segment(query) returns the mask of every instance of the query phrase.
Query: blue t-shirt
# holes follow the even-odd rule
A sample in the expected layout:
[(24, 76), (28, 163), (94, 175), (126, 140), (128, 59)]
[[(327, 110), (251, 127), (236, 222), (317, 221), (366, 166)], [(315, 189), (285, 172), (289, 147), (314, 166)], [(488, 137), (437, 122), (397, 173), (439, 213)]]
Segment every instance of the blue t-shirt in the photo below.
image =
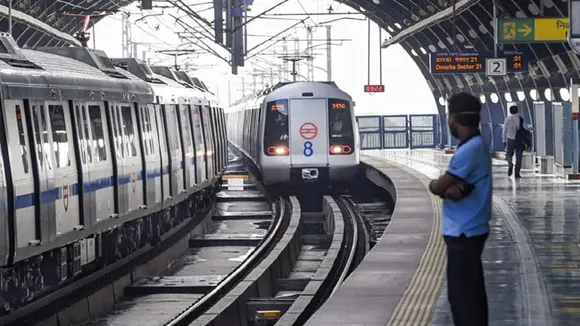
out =
[(492, 213), (492, 181), (491, 156), (488, 147), (480, 134), (476, 134), (471, 138), (459, 145), (457, 150), (450, 162), (447, 173), (462, 179), (466, 182), (475, 185), (473, 192), (468, 196), (457, 201), (449, 199), (444, 199), (442, 209), (443, 226), (442, 231), (444, 235), (457, 237), (463, 234), (468, 237), (481, 235), (489, 232), (489, 223)]

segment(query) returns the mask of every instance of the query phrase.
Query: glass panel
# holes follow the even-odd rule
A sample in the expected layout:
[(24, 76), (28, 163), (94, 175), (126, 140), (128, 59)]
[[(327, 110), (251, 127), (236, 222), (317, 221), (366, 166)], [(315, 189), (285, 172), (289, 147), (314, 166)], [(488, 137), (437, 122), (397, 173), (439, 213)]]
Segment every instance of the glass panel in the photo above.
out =
[(95, 161), (106, 161), (107, 157), (106, 144), (104, 132), (104, 123), (101, 106), (96, 105), (89, 105), (88, 107), (93, 139), (93, 147), (95, 154)]
[(29, 172), (28, 157), (28, 146), (26, 140), (25, 130), (24, 125), (24, 112), (17, 104), (15, 108), (16, 112), (16, 117), (19, 137), (21, 156), (23, 164), (23, 170), (25, 174)]
[(49, 105), (48, 108), (52, 133), (53, 144), (52, 148), (55, 155), (56, 168), (71, 166), (70, 151), (68, 140), (68, 132), (66, 128), (66, 124), (63, 106), (61, 105)]

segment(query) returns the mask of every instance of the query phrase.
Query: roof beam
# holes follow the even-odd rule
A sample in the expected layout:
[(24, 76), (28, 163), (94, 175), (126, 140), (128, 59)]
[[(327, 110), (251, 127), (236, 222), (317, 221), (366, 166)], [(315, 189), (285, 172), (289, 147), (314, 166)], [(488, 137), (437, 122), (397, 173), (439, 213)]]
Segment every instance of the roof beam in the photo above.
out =
[[(381, 47), (386, 48), (392, 45), (397, 44), (409, 37), (410, 37), (417, 33), (441, 22), (452, 18), (454, 13), (453, 7), (449, 7), (407, 28), (391, 38), (385, 39)], [(479, 3), (480, 0), (461, 0), (456, 3), (455, 15), (458, 15), (469, 9), (471, 7)]]
[[(12, 18), (19, 21), (23, 22), (29, 25), (38, 30), (43, 31), (51, 35), (72, 45), (81, 46), (80, 42), (70, 35), (60, 31), (45, 23), (35, 18), (20, 11), (12, 9)], [(9, 7), (0, 4), (0, 16), (9, 16)]]

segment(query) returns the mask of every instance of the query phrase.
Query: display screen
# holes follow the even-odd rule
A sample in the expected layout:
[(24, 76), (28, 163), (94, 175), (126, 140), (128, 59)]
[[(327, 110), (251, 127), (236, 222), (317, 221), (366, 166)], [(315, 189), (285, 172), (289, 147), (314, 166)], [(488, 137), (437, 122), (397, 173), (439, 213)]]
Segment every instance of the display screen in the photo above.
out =
[(347, 103), (341, 102), (333, 102), (335, 103), (331, 103), (331, 108), (334, 109), (345, 109), (347, 107), (346, 104)]
[(384, 85), (365, 85), (364, 88), (364, 92), (369, 93), (384, 92)]
[[(463, 54), (445, 53), (432, 53), (430, 56), (430, 71), (434, 74), (479, 73), (486, 73), (486, 58), (494, 58), (493, 53), (467, 53)], [(513, 73), (518, 72), (523, 72), (527, 71), (527, 65), (525, 61), (525, 57), (523, 53), (514, 51), (510, 52), (498, 53), (498, 58), (506, 58), (507, 68), (507, 72)]]
[(271, 107), (271, 111), (274, 111), (285, 112), (285, 105), (283, 104), (272, 104)]

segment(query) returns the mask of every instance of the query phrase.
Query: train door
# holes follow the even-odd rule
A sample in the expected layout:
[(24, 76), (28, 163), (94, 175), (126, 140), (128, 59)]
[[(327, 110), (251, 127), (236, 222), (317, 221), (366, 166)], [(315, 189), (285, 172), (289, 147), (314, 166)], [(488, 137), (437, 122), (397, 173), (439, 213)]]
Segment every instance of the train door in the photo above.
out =
[(155, 200), (156, 195), (155, 193), (157, 189), (155, 185), (156, 173), (155, 173), (159, 168), (158, 160), (156, 160), (153, 152), (152, 129), (149, 112), (149, 107), (146, 105), (139, 104), (138, 107), (139, 124), (138, 125), (141, 137), (140, 137), (143, 160), (143, 167), (144, 201), (144, 206), (151, 205)]
[(182, 150), (184, 162), (183, 166), (185, 173), (185, 189), (191, 189), (195, 184), (195, 160), (193, 147), (192, 136), (190, 125), (189, 112), (189, 105), (182, 104), (178, 106), (179, 112), (179, 116), (178, 120), (179, 120), (178, 128), (181, 132), (182, 146)]
[(207, 174), (208, 180), (212, 180), (215, 175), (214, 162), (214, 148), (213, 143), (212, 132), (210, 127), (211, 121), (209, 117), (209, 107), (205, 105), (201, 109), (202, 114), (201, 115), (203, 128), (203, 132), (205, 141), (206, 149), (206, 158)]
[(162, 106), (156, 105), (154, 108), (155, 124), (157, 131), (157, 135), (159, 143), (159, 151), (161, 158), (161, 175), (162, 195), (163, 200), (170, 199), (172, 195), (171, 188), (172, 171), (169, 151), (167, 143), (167, 138), (162, 110)]
[(83, 125), (86, 133), (90, 130), (89, 136), (91, 138), (86, 140), (91, 144), (87, 148), (87, 152), (93, 152), (89, 157), (93, 160), (88, 162), (90, 174), (90, 179), (83, 180), (85, 191), (83, 197), (85, 201), (85, 205), (89, 206), (91, 213), (92, 225), (108, 219), (115, 214), (115, 192), (113, 186), (113, 159), (111, 153), (111, 144), (109, 137), (105, 107), (104, 102), (87, 102), (86, 107), (88, 114), (83, 117), (84, 121)]
[(51, 181), (53, 180), (53, 162), (52, 153), (50, 145), (49, 133), (44, 103), (34, 101), (30, 101), (29, 107), (35, 140), (37, 163), (36, 170), (38, 174), (36, 178), (37, 183), (35, 189), (35, 198), (37, 202), (36, 213), (36, 223), (40, 230), (40, 236), (39, 241), (47, 241), (51, 240), (50, 234), (55, 234), (55, 225), (51, 225), (50, 221), (54, 221), (54, 206), (49, 200), (49, 194), (52, 194), (54, 186)]
[(149, 165), (148, 169), (151, 171), (153, 180), (153, 189), (149, 188), (148, 192), (153, 192), (153, 196), (148, 196), (153, 202), (157, 203), (161, 202), (162, 190), (163, 159), (167, 155), (161, 151), (159, 141), (160, 141), (158, 128), (156, 120), (156, 111), (151, 103), (144, 108), (144, 112), (146, 116), (149, 146), (149, 151), (150, 155), (147, 161)]
[(288, 111), (290, 117), (289, 121), (290, 129), (290, 151), (291, 165), (296, 166), (326, 166), (328, 163), (328, 153), (327, 110), (326, 99), (321, 99), (309, 98), (307, 99), (290, 99)]
[(116, 154), (116, 157), (114, 161), (116, 168), (114, 178), (115, 182), (113, 183), (115, 188), (114, 192), (116, 195), (115, 213), (117, 216), (126, 211), (126, 201), (127, 195), (125, 191), (124, 180), (123, 175), (124, 177), (125, 166), (123, 138), (120, 126), (119, 117), (119, 105), (116, 103), (110, 103), (108, 112), (110, 113), (111, 128), (113, 139), (110, 143)]
[(194, 138), (196, 151), (196, 167), (197, 171), (198, 183), (204, 182), (208, 180), (206, 167), (207, 165), (206, 152), (206, 148), (203, 133), (202, 121), (200, 113), (200, 106), (196, 105), (191, 105), (191, 119)]
[(35, 120), (30, 117), (32, 110), (24, 110), (23, 100), (5, 100), (3, 113), (5, 118), (6, 124), (7, 143), (10, 155), (6, 158), (10, 160), (14, 203), (15, 238), (16, 248), (24, 248), (37, 242), (40, 242), (40, 225), (37, 220), (35, 211), (38, 204), (35, 202), (35, 177), (38, 175), (33, 171), (32, 164), (37, 164), (42, 165), (41, 160), (43, 156), (35, 161), (37, 153), (42, 153), (38, 145), (40, 142), (40, 135), (36, 134), (29, 137), (27, 130), (32, 130), (33, 127), (28, 125)]
[(181, 143), (179, 137), (179, 133), (177, 125), (177, 118), (175, 105), (165, 105), (163, 111), (165, 118), (164, 128), (167, 135), (167, 143), (170, 159), (171, 191), (171, 196), (175, 196), (181, 192), (184, 188), (183, 159), (181, 148)]
[(54, 205), (52, 209), (55, 214), (55, 221), (50, 223), (55, 223), (55, 235), (58, 236), (78, 229), (84, 224), (90, 227), (90, 221), (87, 216), (84, 221), (81, 221), (81, 213), (79, 209), (79, 195), (82, 182), (79, 184), (73, 137), (69, 103), (62, 101), (47, 101), (45, 104), (48, 111), (48, 122), (47, 130), (54, 160), (52, 163), (54, 179), (50, 190), (54, 193)]
[(141, 156), (141, 152), (137, 142), (137, 137), (135, 111), (131, 105), (127, 104), (122, 104), (119, 109), (120, 124), (119, 125), (123, 135), (125, 151), (125, 167), (124, 176), (125, 190), (127, 194), (127, 205), (126, 213), (131, 212), (143, 206), (143, 170)]
[(3, 266), (7, 264), (10, 248), (10, 243), (13, 238), (9, 236), (10, 232), (10, 226), (8, 212), (8, 202), (7, 185), (5, 173), (8, 173), (8, 168), (4, 166), (4, 161), (3, 157), (5, 154), (8, 159), (9, 155), (5, 149), (3, 145), (2, 151), (0, 151), (0, 232), (3, 236), (0, 239), (0, 266)]

